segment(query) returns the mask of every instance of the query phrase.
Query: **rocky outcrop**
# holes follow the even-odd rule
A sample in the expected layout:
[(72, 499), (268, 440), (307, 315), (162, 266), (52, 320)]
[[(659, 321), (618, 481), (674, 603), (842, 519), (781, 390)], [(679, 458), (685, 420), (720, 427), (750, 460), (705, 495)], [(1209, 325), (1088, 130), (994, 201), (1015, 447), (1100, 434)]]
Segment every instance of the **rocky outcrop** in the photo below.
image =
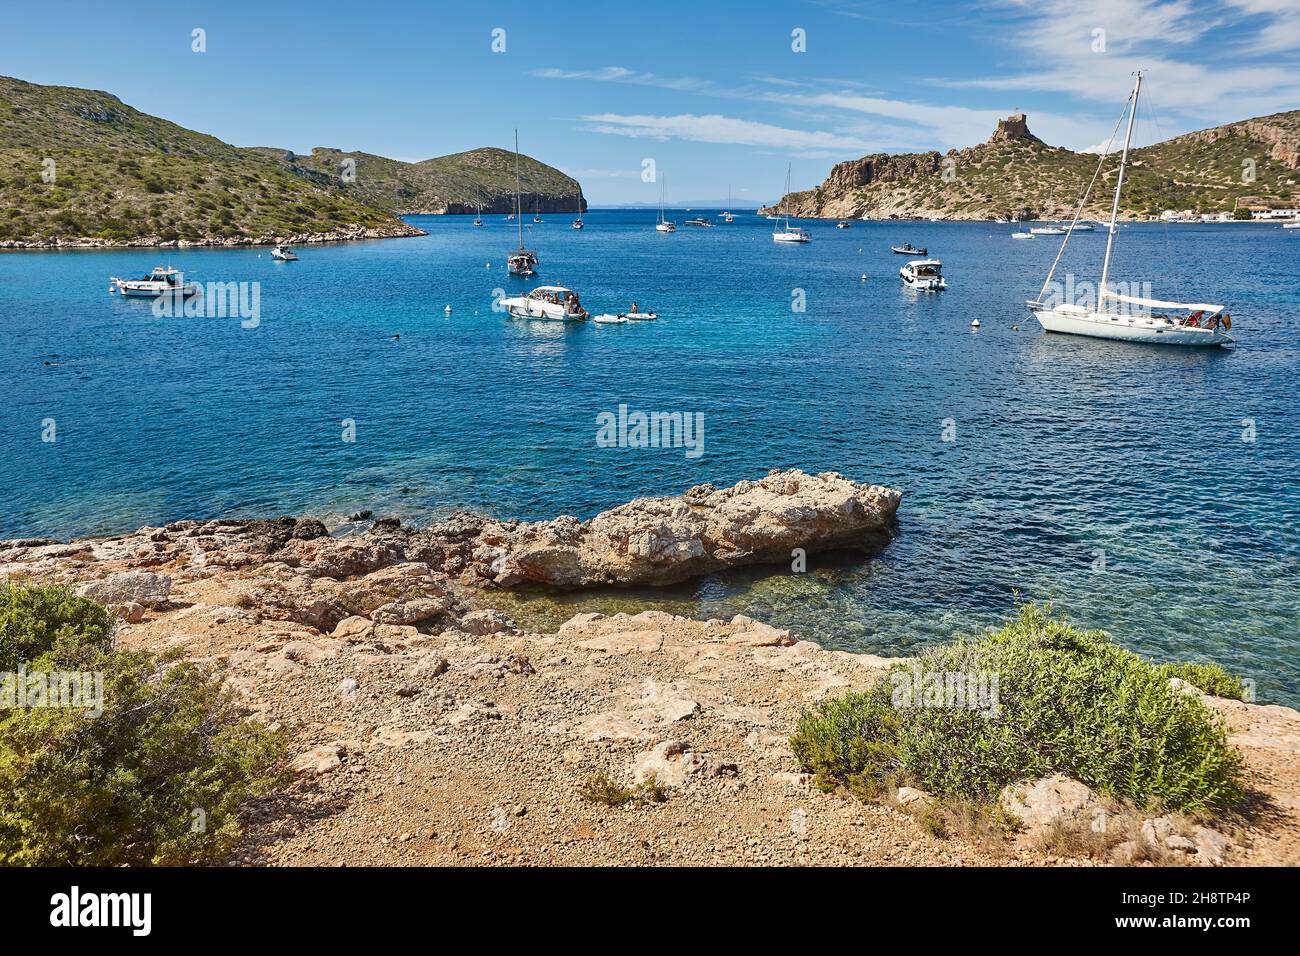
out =
[[(1018, 113), (999, 120), (987, 142), (942, 153), (874, 154), (836, 164), (824, 182), (814, 189), (785, 195), (778, 204), (758, 211), (804, 217), (891, 219), (932, 218), (964, 220), (1056, 218), (1070, 217), (1096, 169), (1099, 157), (1048, 145), (1030, 131), (1026, 114)], [(1184, 135), (1133, 151), (1129, 177), (1132, 187), (1121, 200), (1120, 216), (1129, 220), (1153, 217), (1165, 209), (1229, 212), (1245, 194), (1271, 196), (1276, 205), (1293, 206), (1293, 171), (1300, 167), (1300, 110), (1243, 121)], [(1099, 188), (1091, 193), (1082, 215), (1095, 218), (1109, 213), (1109, 189)], [(1257, 161), (1257, 182), (1242, 183), (1240, 173), (1245, 157)]]
[[(445, 613), (439, 581), (454, 577), (475, 585), (513, 586), (532, 584), (568, 589), (598, 586), (665, 585), (731, 567), (790, 562), (799, 555), (839, 549), (874, 552), (892, 540), (901, 491), (859, 483), (832, 472), (814, 475), (791, 469), (721, 489), (708, 484), (693, 487), (680, 496), (637, 499), (584, 522), (570, 515), (543, 522), (500, 521), (462, 512), (422, 530), (409, 529), (393, 518), (376, 519), (366, 531), (335, 538), (315, 519), (183, 521), (117, 538), (54, 544), (44, 539), (0, 542), (0, 574), (58, 567), (64, 575), (81, 566), (63, 561), (74, 556), (140, 570), (179, 562), (197, 568), (267, 568), (250, 601), (282, 609), (289, 619), (329, 629), (349, 615), (365, 614), (380, 623), (410, 624)], [(469, 633), (486, 633), (506, 626), (488, 615), (469, 620)], [(386, 607), (403, 588), (432, 602)]]
[(893, 489), (859, 484), (833, 472), (812, 476), (796, 470), (772, 473), (757, 481), (744, 481), (723, 490), (707, 484), (693, 487), (679, 497), (641, 498), (582, 522), (570, 516), (546, 522), (484, 525), (471, 556), (478, 573), (495, 584), (510, 586), (529, 583), (565, 588), (670, 584), (730, 567), (790, 561), (797, 548), (809, 553), (834, 549), (878, 550), (889, 542), (902, 492)]

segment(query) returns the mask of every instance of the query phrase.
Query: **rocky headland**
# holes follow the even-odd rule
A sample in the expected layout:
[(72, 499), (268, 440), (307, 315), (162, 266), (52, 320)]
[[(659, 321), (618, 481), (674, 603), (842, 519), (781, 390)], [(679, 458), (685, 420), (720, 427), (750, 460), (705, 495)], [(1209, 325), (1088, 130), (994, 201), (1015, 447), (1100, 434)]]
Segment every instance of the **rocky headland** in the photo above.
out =
[[(877, 549), (889, 543), (900, 494), (835, 475), (791, 471), (721, 489), (701, 485), (678, 497), (639, 499), (585, 521), (511, 522), (464, 514), (417, 530), (385, 518), (340, 537), (314, 519), (180, 521), (122, 536), (64, 542), (33, 538), (0, 543), (0, 574), (9, 580), (67, 584), (118, 612), (122, 646), (179, 651), (188, 659), (222, 668), (250, 715), (292, 731), (295, 784), (279, 798), (257, 806), (236, 862), (266, 864), (606, 863), (1032, 864), (1088, 862), (1037, 837), (1098, 804), (1098, 797), (1073, 780), (1046, 778), (1008, 790), (1003, 803), (1024, 825), (1018, 836), (989, 841), (939, 837), (922, 824), (927, 795), (901, 788), (890, 801), (872, 804), (817, 790), (791, 757), (788, 739), (802, 711), (828, 696), (870, 687), (895, 661), (828, 649), (746, 616), (702, 622), (653, 611), (631, 614), (578, 613), (552, 634), (527, 631), (493, 606), (502, 590), (664, 583), (726, 567), (791, 560), (791, 550)], [(1138, 822), (1171, 860), (1207, 864), (1300, 863), (1300, 715), (1291, 709), (1204, 698), (1226, 722), (1269, 812), (1226, 833), (1163, 815)], [(633, 788), (654, 779), (665, 798), (610, 806), (590, 799), (594, 780)]]
[[(760, 209), (759, 213), (824, 218), (991, 220), (996, 219), (1070, 219), (1097, 167), (1099, 156), (1048, 144), (1031, 132), (1026, 114), (1017, 113), (1000, 120), (987, 142), (960, 149), (894, 154), (878, 153), (837, 163), (818, 187), (785, 195), (775, 206)], [(1295, 172), (1300, 166), (1300, 111), (1290, 111), (1206, 129), (1133, 150), (1119, 212), (1121, 219), (1140, 220), (1160, 215), (1165, 210), (1231, 214), (1241, 203), (1293, 207), (1297, 196)], [(1118, 157), (1113, 157), (1082, 212), (1084, 218), (1108, 217)], [(1256, 159), (1253, 178), (1242, 181), (1242, 156)]]

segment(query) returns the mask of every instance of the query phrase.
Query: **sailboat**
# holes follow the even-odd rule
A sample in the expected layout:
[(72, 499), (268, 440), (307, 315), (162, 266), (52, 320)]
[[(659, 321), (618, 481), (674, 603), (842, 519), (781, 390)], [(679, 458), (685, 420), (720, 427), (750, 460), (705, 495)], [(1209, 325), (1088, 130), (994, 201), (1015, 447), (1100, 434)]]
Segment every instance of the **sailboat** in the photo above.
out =
[(539, 198), (535, 198), (535, 208), (533, 220), (534, 224), (540, 224), (544, 221), (540, 216), (540, 202)]
[(728, 189), (728, 195), (727, 210), (723, 213), (721, 218), (723, 218), (725, 222), (730, 223), (734, 221), (734, 217), (730, 209), (731, 200), (732, 196), (730, 183)]
[[(811, 235), (805, 230), (799, 227), (790, 227), (788, 215), (784, 217), (782, 228), (774, 228), (772, 236), (774, 242), (806, 243), (811, 241)], [(791, 166), (788, 164), (786, 186), (783, 199), (790, 194), (791, 172)]]
[(476, 197), (477, 213), (476, 218), (473, 223), (474, 226), (479, 227), (483, 226), (482, 213), (482, 208), (481, 195), (480, 191), (476, 188)]
[[(1037, 298), (1026, 303), (1044, 330), (1093, 337), (1169, 345), (1218, 346), (1231, 343), (1231, 317), (1225, 313), (1222, 305), (1173, 302), (1123, 294), (1108, 287), (1112, 255), (1117, 232), (1116, 224), (1143, 75), (1138, 71), (1127, 106), (1128, 122), (1112, 206), (1104, 259), (1095, 308), (1061, 302), (1055, 304), (1045, 301), (1052, 278), (1078, 222), (1092, 185), (1096, 183), (1109, 150), (1103, 152), (1092, 181), (1084, 192), (1061, 247)], [(1134, 306), (1131, 311), (1120, 312), (1120, 305)]]
[(572, 222), (571, 227), (576, 230), (580, 230), (584, 228), (585, 225), (582, 216), (582, 197), (580, 192), (577, 201), (577, 218)]
[(672, 233), (676, 231), (676, 227), (675, 222), (666, 220), (664, 210), (664, 201), (666, 185), (666, 180), (661, 180), (661, 194), (659, 207), (658, 220), (655, 227), (657, 231), (667, 233)]
[(534, 275), (538, 264), (538, 258), (535, 252), (526, 248), (523, 238), (523, 228), (521, 206), (518, 141), (517, 128), (515, 134), (516, 209), (512, 218), (516, 220), (518, 227), (518, 246), (517, 251), (508, 257), (508, 270), (511, 275), (526, 277)]

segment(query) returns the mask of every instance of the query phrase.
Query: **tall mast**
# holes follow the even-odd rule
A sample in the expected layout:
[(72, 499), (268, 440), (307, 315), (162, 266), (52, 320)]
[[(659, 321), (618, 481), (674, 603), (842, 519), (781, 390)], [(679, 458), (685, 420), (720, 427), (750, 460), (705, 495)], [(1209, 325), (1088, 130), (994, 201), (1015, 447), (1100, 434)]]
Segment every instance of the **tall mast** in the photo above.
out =
[(1135, 85), (1133, 91), (1131, 108), (1112, 207), (1112, 210), (1097, 305), (1098, 309), (1102, 308), (1100, 298), (1105, 295), (1116, 229), (1117, 216), (1126, 165), (1135, 119), (1141, 80), (1141, 71), (1136, 73)]
[[(787, 178), (785, 192), (779, 205), (784, 206), (784, 199), (788, 196), (790, 192), (792, 168), (792, 164), (788, 164), (787, 173)], [(783, 223), (785, 231), (789, 232), (788, 210), (785, 210)]]
[(518, 137), (517, 128), (515, 130), (515, 161), (516, 183), (516, 217), (518, 229), (519, 241), (519, 248), (522, 252), (524, 248), (522, 229), (522, 220), (520, 190), (519, 159)]

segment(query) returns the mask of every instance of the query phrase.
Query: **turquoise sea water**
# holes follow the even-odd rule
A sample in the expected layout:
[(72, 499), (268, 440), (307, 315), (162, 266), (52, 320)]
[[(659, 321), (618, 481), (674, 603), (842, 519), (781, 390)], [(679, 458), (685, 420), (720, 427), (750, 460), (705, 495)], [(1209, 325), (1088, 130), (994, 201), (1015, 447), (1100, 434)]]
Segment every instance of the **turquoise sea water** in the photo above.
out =
[[(544, 281), (576, 287), (592, 312), (624, 310), (632, 299), (662, 315), (656, 324), (555, 326), (514, 322), (491, 310), (494, 290), (529, 286), (503, 273), (515, 230), (498, 216), (476, 230), (467, 217), (415, 219), (429, 237), (300, 249), (301, 262), (275, 263), (264, 250), (0, 253), (0, 537), (109, 533), (183, 517), (296, 513), (334, 517), (365, 508), (419, 522), (462, 507), (513, 517), (588, 516), (639, 495), (675, 493), (704, 480), (723, 485), (779, 467), (830, 470), (904, 489), (899, 538), (873, 561), (812, 560), (808, 575), (744, 573), (716, 576), (659, 594), (665, 606), (707, 616), (746, 612), (834, 645), (898, 654), (1004, 618), (1019, 599), (1049, 600), (1080, 624), (1105, 628), (1128, 647), (1161, 659), (1214, 660), (1257, 682), (1260, 700), (1300, 703), (1300, 423), (1300, 234), (1273, 226), (1127, 226), (1119, 238), (1114, 278), (1151, 283), (1157, 295), (1229, 302), (1240, 344), (1233, 350), (1172, 350), (1044, 335), (1025, 310), (1058, 247), (1053, 240), (1010, 241), (1011, 226), (968, 224), (807, 223), (816, 240), (805, 247), (772, 244), (771, 223), (749, 214), (706, 231), (681, 225), (673, 236), (652, 231), (653, 211), (592, 211), (580, 233), (561, 215), (532, 230)], [(169, 259), (195, 280), (261, 282), (259, 327), (228, 318), (154, 318), (149, 303), (107, 295), (108, 275), (134, 275)], [(688, 458), (682, 449), (598, 448), (596, 417), (623, 404), (644, 411), (703, 413), (705, 454)], [(921, 297), (901, 289), (890, 245), (906, 239), (942, 258), (951, 289)], [(1095, 280), (1105, 239), (1101, 232), (1075, 238), (1065, 267)], [(341, 441), (345, 418), (355, 421), (355, 442)]]

